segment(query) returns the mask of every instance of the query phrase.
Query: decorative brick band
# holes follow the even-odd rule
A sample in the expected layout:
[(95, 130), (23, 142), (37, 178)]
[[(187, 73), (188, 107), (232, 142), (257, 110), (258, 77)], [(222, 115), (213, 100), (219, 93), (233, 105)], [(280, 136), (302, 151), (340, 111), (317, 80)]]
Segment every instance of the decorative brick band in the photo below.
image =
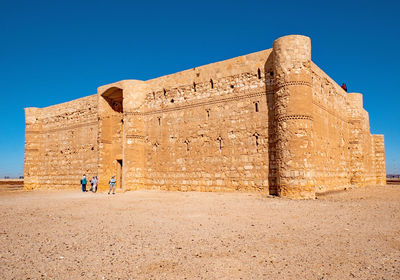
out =
[(260, 96), (266, 95), (267, 94), (266, 90), (261, 92), (251, 93), (249, 94), (237, 96), (230, 97), (217, 100), (213, 100), (201, 102), (190, 104), (184, 105), (158, 110), (143, 112), (125, 112), (124, 115), (143, 115), (141, 116), (148, 115), (157, 114), (187, 109), (197, 107), (216, 104), (221, 103), (230, 102), (242, 99), (250, 98)]
[(300, 119), (305, 120), (309, 120), (313, 121), (313, 117), (309, 115), (305, 115), (297, 114), (296, 115), (292, 115), (282, 116), (277, 118), (277, 121), (296, 120)]
[(283, 87), (292, 86), (305, 86), (312, 87), (312, 84), (310, 82), (304, 81), (287, 81), (289, 82), (280, 83), (276, 85), (276, 90), (277, 90)]
[(26, 130), (25, 133), (28, 134), (38, 134), (41, 132), (38, 130)]
[(319, 107), (328, 113), (337, 118), (340, 119), (345, 122), (350, 122), (347, 119), (342, 117), (334, 112), (335, 111), (330, 110), (321, 104), (320, 104), (317, 102), (313, 101), (312, 103), (317, 106)]
[(89, 126), (93, 126), (98, 124), (98, 122), (96, 120), (95, 122), (91, 122), (80, 124), (73, 125), (65, 127), (50, 129), (44, 129), (39, 133), (45, 134), (43, 133), (54, 132), (60, 131), (74, 129)]
[(135, 139), (144, 139), (145, 137), (146, 136), (138, 135), (126, 135), (126, 138)]

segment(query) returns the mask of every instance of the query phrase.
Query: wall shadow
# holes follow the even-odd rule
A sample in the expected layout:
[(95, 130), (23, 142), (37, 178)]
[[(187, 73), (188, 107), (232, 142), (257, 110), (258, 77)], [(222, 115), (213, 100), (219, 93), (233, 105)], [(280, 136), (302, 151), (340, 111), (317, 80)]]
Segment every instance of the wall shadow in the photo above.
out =
[(266, 100), (268, 108), (268, 179), (269, 191), (270, 195), (278, 195), (277, 180), (277, 175), (276, 152), (276, 143), (277, 139), (276, 134), (276, 130), (274, 96), (274, 83), (273, 60), (273, 52), (271, 52), (264, 66), (264, 76), (266, 88)]

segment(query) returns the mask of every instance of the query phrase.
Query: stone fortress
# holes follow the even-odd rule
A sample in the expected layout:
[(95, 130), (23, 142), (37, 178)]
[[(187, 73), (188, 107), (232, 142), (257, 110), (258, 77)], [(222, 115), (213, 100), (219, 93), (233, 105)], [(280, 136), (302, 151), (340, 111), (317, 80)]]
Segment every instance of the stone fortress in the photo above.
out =
[(368, 114), (363, 107), (363, 96), (359, 93), (347, 93), (315, 64), (311, 60), (311, 38), (298, 35), (288, 35), (274, 41), (273, 48), (146, 81), (125, 80), (99, 87), (97, 94), (45, 108), (26, 108), (25, 171), (25, 189), (48, 188), (79, 188), (79, 181), (84, 172), (90, 178), (96, 174), (99, 179), (99, 189), (108, 189), (109, 178), (116, 174), (117, 186), (120, 190), (152, 189), (193, 191), (260, 191), (288, 198), (314, 198), (316, 193), (356, 186), (386, 184), (386, 177), (383, 135), (370, 135)]

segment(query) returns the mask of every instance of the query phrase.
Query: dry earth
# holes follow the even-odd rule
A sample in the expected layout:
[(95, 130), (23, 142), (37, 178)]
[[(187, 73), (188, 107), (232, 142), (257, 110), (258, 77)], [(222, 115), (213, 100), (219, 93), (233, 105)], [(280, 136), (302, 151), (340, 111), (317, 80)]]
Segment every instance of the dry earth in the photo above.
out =
[(298, 201), (267, 197), (254, 193), (219, 193), (138, 191), (112, 196), (102, 193), (93, 194), (76, 191), (38, 191), (34, 192), (14, 191), (0, 191), (0, 279), (7, 279), (400, 279), (400, 186), (388, 186), (357, 189), (321, 196), (316, 200)]

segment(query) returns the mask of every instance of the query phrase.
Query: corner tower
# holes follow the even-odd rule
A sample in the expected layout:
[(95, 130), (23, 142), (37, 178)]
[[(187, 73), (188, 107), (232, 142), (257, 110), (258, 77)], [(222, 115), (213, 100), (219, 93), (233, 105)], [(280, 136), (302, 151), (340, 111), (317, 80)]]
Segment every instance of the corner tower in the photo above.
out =
[(312, 96), (311, 53), (311, 41), (309, 37), (297, 35), (288, 35), (280, 38), (274, 41), (273, 46), (274, 95), (274, 112), (277, 142), (277, 185), (278, 195), (282, 197), (297, 198), (315, 198), (315, 188), (313, 154), (313, 129)]

